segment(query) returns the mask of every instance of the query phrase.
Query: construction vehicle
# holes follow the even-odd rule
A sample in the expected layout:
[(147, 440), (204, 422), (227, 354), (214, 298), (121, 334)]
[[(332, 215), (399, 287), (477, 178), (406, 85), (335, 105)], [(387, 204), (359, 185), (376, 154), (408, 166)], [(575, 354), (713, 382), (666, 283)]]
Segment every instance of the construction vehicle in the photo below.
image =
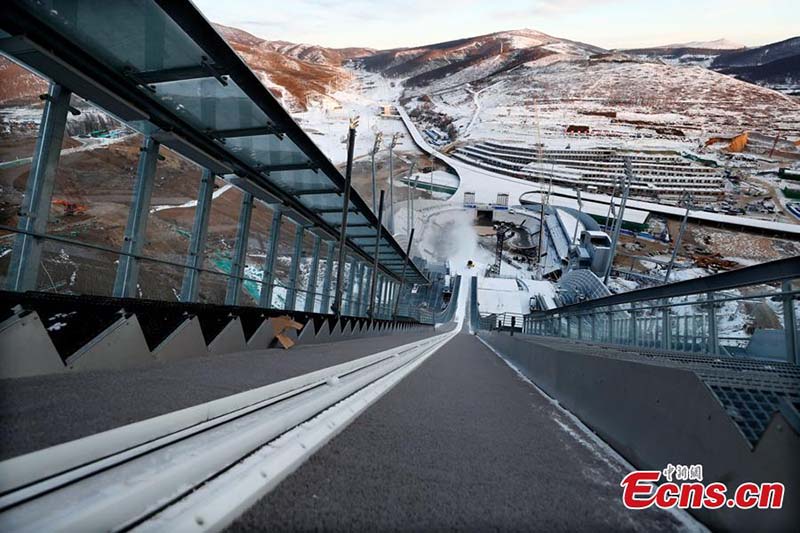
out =
[(57, 199), (52, 201), (52, 205), (55, 205), (63, 207), (65, 216), (73, 216), (87, 212), (87, 206), (73, 202), (61, 199)]

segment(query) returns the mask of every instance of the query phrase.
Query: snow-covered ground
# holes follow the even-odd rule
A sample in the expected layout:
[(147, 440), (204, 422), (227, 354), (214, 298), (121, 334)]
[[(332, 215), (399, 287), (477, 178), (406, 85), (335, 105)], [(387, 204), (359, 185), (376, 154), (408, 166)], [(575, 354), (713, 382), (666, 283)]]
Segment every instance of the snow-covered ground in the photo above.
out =
[[(349, 118), (356, 116), (360, 117), (354, 152), (356, 158), (365, 156), (371, 152), (376, 134), (382, 131), (384, 140), (384, 149), (388, 146), (389, 140), (394, 133), (405, 134), (405, 128), (399, 118), (388, 118), (380, 116), (384, 105), (394, 105), (399, 100), (402, 89), (401, 83), (388, 80), (379, 74), (358, 70), (353, 70), (353, 79), (347, 88), (330, 94), (328, 99), (310, 105), (308, 111), (292, 114), (304, 130), (330, 160), (336, 164), (346, 162), (346, 142)], [(413, 142), (405, 136), (398, 141), (397, 150), (415, 150)]]

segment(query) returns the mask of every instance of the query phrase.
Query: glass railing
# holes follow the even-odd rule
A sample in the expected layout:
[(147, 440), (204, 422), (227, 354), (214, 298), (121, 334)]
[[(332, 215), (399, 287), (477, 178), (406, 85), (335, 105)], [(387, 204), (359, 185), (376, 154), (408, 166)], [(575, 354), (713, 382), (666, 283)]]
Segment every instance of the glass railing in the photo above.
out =
[(795, 257), (713, 276), (619, 294), (523, 316), (491, 315), (480, 318), (481, 329), (513, 329), (525, 334), (558, 337), (574, 340), (729, 357), (760, 358), (800, 363), (798, 320), (800, 312), (800, 258)]

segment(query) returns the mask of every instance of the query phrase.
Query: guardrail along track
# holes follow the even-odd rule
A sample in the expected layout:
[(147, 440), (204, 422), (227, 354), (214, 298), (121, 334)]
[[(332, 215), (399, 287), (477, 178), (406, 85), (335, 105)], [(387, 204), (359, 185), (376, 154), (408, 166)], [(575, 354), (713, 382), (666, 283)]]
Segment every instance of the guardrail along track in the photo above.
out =
[[(221, 529), (339, 431), (362, 411), (455, 335), (457, 330), (294, 378), (21, 456), (0, 463), (0, 529), (11, 531), (69, 531), (124, 530), (140, 527), (172, 530), (187, 519), (202, 529)], [(257, 470), (246, 468), (244, 473), (257, 473), (261, 483), (234, 482), (236, 490), (211, 490), (211, 494), (221, 495), (215, 506), (208, 501), (208, 489), (229, 470), (242, 470), (242, 459), (261, 457), (267, 451), (267, 459), (259, 459)], [(190, 502), (199, 494), (205, 498), (200, 508)], [(216, 514), (203, 516), (200, 510), (216, 509)]]

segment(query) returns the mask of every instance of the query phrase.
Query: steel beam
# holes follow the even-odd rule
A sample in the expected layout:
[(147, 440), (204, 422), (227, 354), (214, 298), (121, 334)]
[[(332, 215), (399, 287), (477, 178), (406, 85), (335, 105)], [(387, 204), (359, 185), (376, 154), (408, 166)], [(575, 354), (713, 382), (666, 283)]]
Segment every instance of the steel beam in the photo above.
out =
[(306, 312), (314, 312), (315, 310), (317, 283), (319, 262), (319, 258), (322, 240), (318, 235), (313, 235), (314, 240), (311, 265), (309, 275), (308, 285), (306, 294), (305, 309)]
[(275, 135), (280, 135), (280, 133), (273, 125), (260, 126), (223, 130), (214, 130), (207, 132), (210, 136), (216, 139), (236, 138), (243, 137), (249, 137), (274, 134)]
[(294, 310), (295, 306), (297, 290), (297, 285), (300, 262), (302, 258), (303, 240), (305, 228), (297, 224), (296, 227), (291, 261), (289, 281), (284, 308), (287, 310)]
[[(46, 232), (55, 181), (55, 173), (58, 163), (69, 107), (71, 92), (61, 85), (51, 84), (47, 95), (25, 192), (18, 216), (18, 228), (24, 231), (42, 234)], [(36, 290), (42, 250), (42, 241), (31, 235), (17, 234), (7, 275), (7, 286), (10, 291)]]
[[(337, 213), (352, 212), (359, 212), (359, 208), (351, 206), (346, 210), (342, 208), (334, 208), (314, 209), (314, 212), (321, 214)], [(341, 224), (334, 222), (328, 224), (333, 227), (341, 227)]]
[(265, 308), (270, 308), (272, 305), (272, 299), (275, 276), (274, 274), (278, 249), (278, 245), (282, 223), (282, 209), (280, 205), (273, 208), (273, 213), (269, 239), (267, 247), (263, 271), (259, 306)]
[(215, 177), (209, 169), (203, 169), (199, 190), (195, 214), (182, 284), (180, 300), (184, 302), (195, 302), (198, 298), (200, 282), (200, 270), (204, 261), (208, 224), (210, 216)]
[(297, 196), (322, 195), (327, 194), (335, 194), (340, 195), (343, 193), (339, 189), (329, 188), (320, 188), (316, 189), (296, 190), (291, 192), (292, 195)]
[(118, 264), (113, 290), (113, 297), (135, 297), (139, 270), (139, 260), (137, 256), (141, 254), (145, 243), (146, 231), (160, 144), (149, 136), (144, 138), (139, 157), (136, 181), (134, 186), (132, 203), (129, 210), (122, 248), (123, 253), (132, 255), (121, 255)]
[(323, 279), (322, 298), (320, 312), (326, 314), (330, 313), (330, 291), (332, 272), (333, 267), (335, 246), (333, 241), (329, 241), (328, 246), (328, 252), (326, 258), (326, 262), (325, 271)]
[(207, 78), (210, 74), (207, 67), (200, 65), (195, 66), (181, 67), (152, 71), (139, 72), (135, 73), (129, 72), (125, 74), (136, 82), (143, 85), (168, 82), (180, 81), (203, 78)]
[(244, 193), (241, 204), (240, 212), (238, 221), (236, 239), (232, 261), (231, 272), (231, 276), (228, 280), (225, 301), (225, 305), (238, 305), (240, 297), (243, 280), (241, 279), (244, 272), (251, 219), (253, 203), (254, 199), (252, 194), (248, 193)]
[(314, 163), (308, 162), (303, 163), (297, 163), (283, 164), (260, 166), (256, 167), (257, 171), (266, 173), (277, 172), (305, 170), (314, 170), (318, 168)]

